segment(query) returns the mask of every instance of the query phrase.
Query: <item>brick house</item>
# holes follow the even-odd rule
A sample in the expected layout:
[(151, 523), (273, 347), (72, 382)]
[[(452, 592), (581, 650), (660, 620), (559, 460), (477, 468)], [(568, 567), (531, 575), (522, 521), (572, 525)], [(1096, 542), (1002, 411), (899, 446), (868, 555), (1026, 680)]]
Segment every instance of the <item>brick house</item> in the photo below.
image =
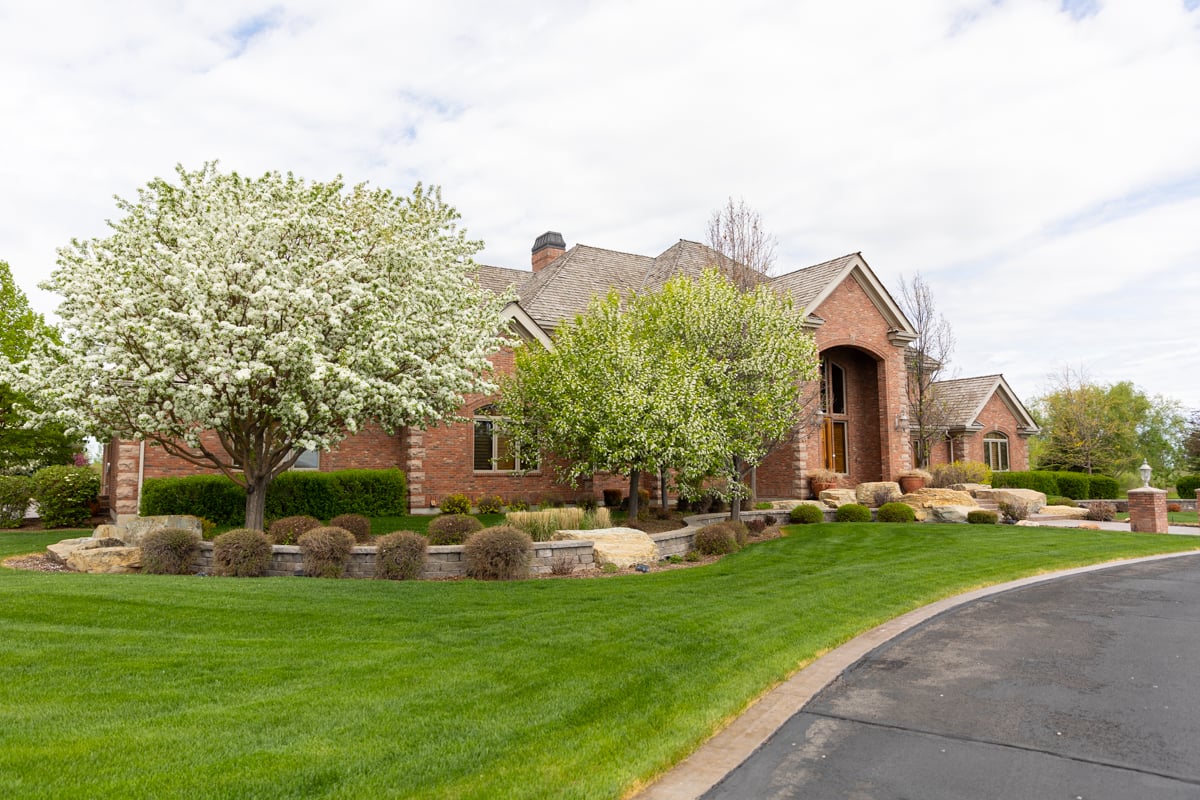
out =
[[(776, 448), (756, 472), (756, 489), (759, 496), (807, 497), (807, 471), (824, 466), (843, 474), (847, 483), (890, 479), (912, 466), (907, 413), (905, 351), (917, 333), (859, 252), (768, 279), (771, 286), (790, 294), (816, 339), (821, 359), (820, 404), (787, 442)], [(409, 428), (391, 437), (378, 428), (367, 428), (328, 452), (306, 454), (296, 468), (328, 471), (353, 467), (399, 467), (407, 472), (412, 511), (435, 507), (447, 494), (464, 493), (473, 499), (491, 495), (532, 500), (598, 497), (604, 488), (626, 489), (626, 478), (600, 475), (574, 489), (555, 482), (552, 461), (524, 465), (511, 456), (495, 425), (494, 397), (470, 396), (460, 414), (468, 421), (419, 430)], [(567, 249), (561, 234), (548, 232), (535, 241), (529, 270), (480, 265), (477, 278), (482, 287), (498, 293), (513, 288), (519, 299), (505, 307), (504, 318), (521, 338), (549, 344), (558, 325), (585, 310), (592, 297), (614, 288), (625, 294), (656, 289), (676, 274), (696, 275), (717, 261), (713, 252), (702, 244), (681, 240), (654, 257), (580, 245)], [(104, 490), (118, 519), (136, 514), (144, 478), (197, 474), (205, 471), (142, 442), (114, 440), (105, 449)], [(998, 405), (981, 411), (950, 440), (967, 441), (977, 423), (1020, 436), (1033, 422), (1000, 378), (1006, 393)], [(504, 349), (492, 359), (498, 374), (512, 370), (513, 353)], [(1009, 447), (1009, 458), (1017, 464), (1018, 448)]]
[(1001, 374), (942, 381), (934, 383), (936, 395), (950, 410), (945, 438), (933, 444), (930, 451), (930, 464), (949, 463), (956, 460), (984, 462), (994, 471), (1028, 470), (1028, 438), (1039, 432), (1039, 427)]

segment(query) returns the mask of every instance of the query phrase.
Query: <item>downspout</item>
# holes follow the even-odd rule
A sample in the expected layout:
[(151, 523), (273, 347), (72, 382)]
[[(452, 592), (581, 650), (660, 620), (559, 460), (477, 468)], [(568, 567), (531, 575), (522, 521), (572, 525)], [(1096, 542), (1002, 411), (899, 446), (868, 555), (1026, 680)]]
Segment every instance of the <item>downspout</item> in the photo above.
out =
[(138, 475), (136, 505), (134, 516), (140, 516), (140, 502), (142, 491), (144, 476), (145, 442), (143, 439), (140, 443), (139, 464)]

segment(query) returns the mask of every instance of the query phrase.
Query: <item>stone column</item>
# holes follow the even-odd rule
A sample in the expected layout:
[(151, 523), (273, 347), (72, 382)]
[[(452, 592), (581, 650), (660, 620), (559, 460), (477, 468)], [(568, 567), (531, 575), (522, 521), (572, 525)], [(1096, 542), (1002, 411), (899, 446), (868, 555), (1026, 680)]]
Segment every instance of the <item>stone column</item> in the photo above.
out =
[(1128, 491), (1129, 512), (1131, 531), (1135, 532), (1166, 533), (1168, 529), (1168, 520), (1166, 499), (1167, 491), (1151, 488), (1139, 488)]

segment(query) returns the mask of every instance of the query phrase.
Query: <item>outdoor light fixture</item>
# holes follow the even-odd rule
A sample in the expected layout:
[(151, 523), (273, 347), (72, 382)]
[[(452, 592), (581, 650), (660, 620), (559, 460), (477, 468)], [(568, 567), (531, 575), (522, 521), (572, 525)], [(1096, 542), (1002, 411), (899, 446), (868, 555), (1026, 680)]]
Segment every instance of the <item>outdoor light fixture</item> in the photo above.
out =
[(907, 430), (909, 426), (908, 416), (906, 411), (902, 411), (896, 418), (896, 431), (902, 431)]
[(1140, 475), (1143, 483), (1143, 488), (1149, 488), (1149, 483), (1152, 471), (1152, 469), (1146, 460), (1144, 459), (1143, 464), (1137, 469)]

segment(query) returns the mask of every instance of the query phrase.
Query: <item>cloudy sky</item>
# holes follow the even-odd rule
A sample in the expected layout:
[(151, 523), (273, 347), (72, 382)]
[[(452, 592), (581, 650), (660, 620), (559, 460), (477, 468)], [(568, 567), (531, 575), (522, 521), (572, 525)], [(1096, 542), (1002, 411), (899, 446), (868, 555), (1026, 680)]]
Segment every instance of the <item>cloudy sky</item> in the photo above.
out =
[(958, 335), (953, 367), (960, 376), (1004, 372), (1022, 397), (1036, 397), (1065, 365), (1102, 382), (1127, 380), (1200, 409), (1200, 135), (1200, 0), (856, 0), (556, 2), (258, 2), (247, 0), (69, 2), (0, 0), (0, 254), (39, 310), (53, 312), (58, 298), (35, 288), (55, 267), (56, 249), (75, 237), (103, 236), (115, 195), (131, 198), (148, 179), (218, 158), (224, 168), (255, 174), (271, 169), (409, 190), (416, 181), (440, 185), (473, 236), (484, 240), (483, 263), (527, 268), (532, 240), (545, 230), (560, 230), (568, 242), (654, 255), (681, 238), (703, 241), (709, 214), (732, 195), (757, 208), (778, 240), (781, 272), (859, 250), (888, 286), (920, 271)]

